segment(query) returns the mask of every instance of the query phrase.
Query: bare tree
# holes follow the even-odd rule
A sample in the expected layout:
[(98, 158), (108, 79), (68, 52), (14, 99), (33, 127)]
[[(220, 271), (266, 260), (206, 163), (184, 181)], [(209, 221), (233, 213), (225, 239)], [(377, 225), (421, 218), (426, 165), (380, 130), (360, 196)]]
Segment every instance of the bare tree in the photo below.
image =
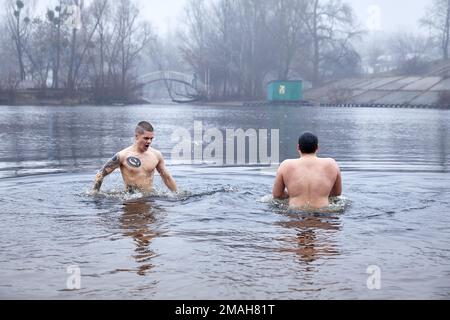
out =
[(210, 74), (210, 85), (214, 98), (236, 96), (249, 99), (261, 98), (264, 94), (264, 84), (269, 78), (289, 79), (294, 71), (318, 84), (323, 77), (336, 77), (345, 73), (343, 70), (349, 66), (354, 70), (358, 69), (359, 58), (350, 41), (358, 35), (351, 8), (338, 0), (215, 0), (207, 3), (203, 0), (189, 0), (186, 10), (186, 31), (181, 31), (182, 44), (181, 48), (185, 59), (197, 74)]
[(420, 21), (423, 26), (430, 28), (430, 31), (434, 33), (441, 43), (442, 58), (446, 60), (449, 58), (450, 31), (450, 0), (433, 0), (432, 4), (428, 8), (424, 17)]
[(366, 72), (371, 73), (377, 73), (382, 71), (383, 66), (380, 65), (382, 61), (380, 61), (383, 56), (386, 56), (387, 52), (383, 45), (378, 42), (373, 42), (367, 49), (365, 53), (364, 54), (367, 60), (367, 66), (371, 69)]
[[(113, 4), (107, 0), (90, 0), (85, 8), (83, 0), (56, 0), (56, 7), (47, 10), (45, 18), (25, 19), (24, 2), (9, 0), (7, 24), (10, 36), (5, 39), (10, 42), (2, 51), (10, 47), (16, 50), (13, 59), (21, 80), (28, 74), (44, 88), (52, 75), (52, 88), (65, 88), (67, 93), (76, 94), (78, 88), (95, 88), (98, 100), (104, 100), (129, 97), (134, 89), (139, 70), (137, 66), (162, 69), (172, 68), (195, 73), (199, 80), (208, 84), (208, 91), (214, 99), (259, 99), (265, 96), (265, 85), (268, 80), (301, 77), (318, 85), (324, 80), (345, 76), (358, 69), (359, 57), (352, 45), (352, 40), (358, 35), (351, 8), (339, 0), (188, 0), (184, 22), (177, 35), (160, 39), (158, 46), (153, 45), (155, 37), (149, 24), (141, 21), (136, 0), (119, 0)], [(79, 11), (82, 24), (72, 22)], [(142, 63), (145, 54), (153, 63)]]
[(114, 55), (117, 55), (120, 71), (120, 87), (124, 95), (128, 89), (128, 84), (133, 80), (129, 77), (129, 73), (133, 67), (140, 53), (153, 38), (151, 28), (147, 23), (139, 23), (137, 19), (138, 17), (139, 11), (135, 5), (129, 0), (120, 0), (115, 15), (115, 36), (114, 43), (115, 51)]
[(289, 79), (290, 72), (292, 71), (292, 64), (294, 59), (299, 56), (299, 51), (310, 44), (310, 38), (305, 30), (306, 26), (304, 22), (307, 20), (306, 14), (307, 12), (308, 0), (274, 0), (273, 3), (274, 10), (272, 22), (269, 29), (271, 33), (271, 41), (273, 45), (273, 49), (277, 54), (277, 74), (279, 79)]
[[(154, 37), (149, 23), (141, 20), (135, 0), (121, 0), (117, 6), (106, 0), (93, 0), (86, 3), (90, 4), (84, 8), (84, 0), (57, 0), (55, 8), (47, 8), (45, 13), (40, 16), (38, 12), (32, 11), (36, 18), (26, 17), (34, 1), (24, 1), (8, 0), (2, 13), (5, 17), (1, 30), (7, 30), (0, 38), (0, 52), (5, 56), (0, 67), (0, 86), (7, 87), (14, 81), (13, 88), (28, 76), (44, 89), (49, 81), (52, 77), (52, 88), (65, 88), (68, 95), (80, 95), (79, 89), (102, 88), (97, 96), (109, 99), (120, 98), (124, 100), (132, 96), (137, 76), (140, 70), (136, 67), (142, 62), (144, 49), (152, 44)], [(17, 70), (13, 73), (13, 64)]]
[(209, 22), (209, 9), (206, 5), (205, 0), (189, 0), (185, 8), (184, 28), (179, 31), (180, 49), (186, 62), (194, 69), (196, 73), (200, 75), (204, 83), (207, 83), (207, 74), (210, 67), (208, 62), (207, 47), (207, 37), (209, 32), (208, 28), (212, 25)]
[(354, 15), (351, 7), (340, 0), (314, 0), (309, 2), (308, 11), (305, 22), (310, 35), (312, 39), (312, 79), (313, 85), (317, 86), (322, 82), (321, 69), (324, 69), (324, 58), (327, 54), (327, 50), (339, 51), (340, 48), (341, 53), (346, 51), (351, 40), (360, 34), (360, 31), (355, 28)]
[(97, 87), (100, 87), (101, 90), (104, 90), (105, 86), (105, 61), (106, 49), (107, 43), (110, 38), (109, 29), (110, 22), (111, 8), (107, 0), (95, 0), (92, 5), (91, 11), (94, 18), (98, 21), (97, 36), (96, 41), (98, 45), (99, 70), (95, 77), (96, 77)]
[(65, 23), (69, 15), (67, 8), (67, 0), (58, 0), (58, 4), (55, 6), (54, 10), (48, 9), (46, 14), (47, 20), (51, 23), (52, 27), (52, 38), (51, 45), (54, 51), (53, 56), (52, 76), (53, 80), (52, 87), (56, 89), (60, 88), (59, 79), (60, 70), (61, 62), (61, 53), (63, 45), (63, 41), (62, 40), (65, 35), (66, 28)]
[(401, 32), (403, 33), (398, 33), (390, 37), (389, 42), (388, 50), (399, 73), (411, 75), (426, 73), (427, 67), (427, 63), (432, 55), (429, 49), (434, 47), (431, 43), (432, 40), (419, 35), (411, 34), (413, 33)]
[[(76, 55), (76, 61), (74, 61), (74, 70), (72, 76), (74, 85), (79, 85), (80, 79), (79, 80), (81, 67), (87, 67), (87, 63), (84, 63), (88, 50), (93, 49), (95, 45), (92, 40), (103, 19), (103, 16), (108, 7), (108, 3), (107, 0), (102, 0), (98, 3), (93, 3), (89, 8), (88, 6), (88, 11), (83, 13), (84, 18), (84, 22), (82, 25), (81, 42), (78, 47), (78, 51), (73, 54)], [(94, 9), (98, 10), (93, 14)]]
[(29, 63), (29, 73), (38, 86), (42, 88), (47, 88), (47, 82), (52, 65), (52, 49), (51, 45), (52, 41), (52, 27), (49, 22), (42, 20), (39, 18), (34, 18), (30, 23), (29, 31), (26, 35), (26, 41), (24, 42), (23, 49), (25, 55), (28, 59)]
[(81, 28), (81, 15), (84, 8), (84, 0), (72, 0), (72, 5), (68, 8), (70, 8), (69, 15), (70, 20), (71, 36), (71, 43), (69, 64), (69, 68), (67, 78), (67, 86), (68, 92), (72, 94), (74, 90), (75, 86), (76, 71), (75, 63), (76, 55), (78, 30)]
[(30, 20), (27, 16), (22, 20), (22, 15), (24, 7), (24, 3), (19, 0), (15, 2), (11, 1), (7, 4), (7, 10), (10, 14), (7, 14), (7, 20), (9, 31), (14, 42), (19, 65), (20, 77), (21, 81), (25, 80), (26, 75), (25, 70), (25, 66), (23, 52), (23, 38)]
[(215, 83), (216, 91), (216, 95), (224, 97), (232, 95), (233, 87), (233, 58), (235, 54), (235, 49), (233, 37), (236, 33), (233, 29), (236, 27), (236, 1), (230, 0), (223, 0), (212, 4), (212, 10), (214, 14), (212, 17), (216, 32), (211, 32), (210, 37), (215, 46), (212, 46), (212, 54), (216, 59), (212, 65), (213, 73), (216, 75), (213, 79)]
[(268, 25), (268, 11), (270, 7), (269, 1), (245, 0), (240, 1), (239, 22), (240, 32), (243, 36), (242, 38), (240, 55), (241, 57), (241, 66), (243, 73), (243, 77), (242, 86), (244, 91), (244, 95), (250, 98), (254, 98), (263, 96), (263, 84), (265, 77), (273, 67), (270, 53), (271, 47), (270, 41), (267, 41)]
[(8, 25), (5, 18), (5, 20), (1, 20), (0, 27), (0, 55), (2, 58), (0, 65), (0, 90), (14, 90), (20, 80), (20, 70), (17, 69), (17, 54), (15, 44), (11, 39)]

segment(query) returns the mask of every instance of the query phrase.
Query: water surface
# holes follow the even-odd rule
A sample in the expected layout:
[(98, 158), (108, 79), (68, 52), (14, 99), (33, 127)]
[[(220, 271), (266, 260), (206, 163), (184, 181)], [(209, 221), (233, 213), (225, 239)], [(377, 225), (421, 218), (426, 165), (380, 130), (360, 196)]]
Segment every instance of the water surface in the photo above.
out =
[[(450, 298), (449, 138), (450, 112), (441, 110), (305, 108), (287, 107), (274, 108), (174, 106), (153, 105), (128, 107), (1, 107), (0, 113), (0, 298), (116, 299), (315, 299)], [(194, 121), (202, 121), (205, 128), (280, 129), (280, 160), (296, 157), (296, 140), (303, 131), (315, 131), (321, 139), (320, 153), (337, 159), (343, 169), (344, 195), (336, 212), (317, 214), (290, 211), (270, 198), (275, 171), (257, 166), (222, 166), (181, 164), (170, 160), (172, 147), (171, 134), (180, 127), (192, 131)], [(156, 128), (155, 146), (165, 154), (169, 169), (183, 192), (175, 196), (167, 193), (160, 178), (156, 177), (157, 195), (149, 196), (124, 194), (120, 173), (115, 173), (105, 180), (102, 194), (94, 197), (89, 194), (95, 172), (110, 157), (133, 142), (133, 128), (140, 120), (150, 120)], [(81, 269), (81, 290), (67, 291), (67, 267), (74, 265)], [(375, 265), (381, 269), (381, 290), (368, 290), (366, 268)]]

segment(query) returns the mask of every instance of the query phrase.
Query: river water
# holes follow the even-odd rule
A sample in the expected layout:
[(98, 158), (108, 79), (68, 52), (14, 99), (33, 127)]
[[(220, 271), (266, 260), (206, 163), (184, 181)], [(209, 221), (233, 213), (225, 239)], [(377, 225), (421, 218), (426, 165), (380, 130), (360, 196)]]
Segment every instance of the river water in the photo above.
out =
[[(296, 107), (214, 107), (182, 105), (151, 105), (126, 107), (0, 107), (0, 298), (51, 299), (424, 299), (450, 299), (450, 141), (450, 112), (445, 110), (355, 109)], [(173, 160), (171, 153), (176, 143), (170, 137), (180, 127), (193, 133), (194, 121), (202, 122), (204, 129), (215, 128), (223, 132), (227, 129), (279, 129), (279, 160), (296, 157), (296, 141), (303, 131), (312, 131), (320, 135), (320, 156), (335, 157), (341, 166), (344, 182), (344, 196), (335, 202), (336, 210), (326, 213), (293, 212), (269, 197), (276, 170), (259, 165), (222, 165), (207, 163), (185, 163)], [(182, 191), (177, 195), (169, 194), (157, 174), (155, 180), (157, 191), (151, 196), (124, 194), (120, 175), (117, 171), (105, 180), (102, 193), (94, 197), (90, 193), (95, 173), (112, 155), (133, 143), (133, 127), (141, 120), (152, 121), (156, 130), (155, 147), (164, 153), (170, 171)]]

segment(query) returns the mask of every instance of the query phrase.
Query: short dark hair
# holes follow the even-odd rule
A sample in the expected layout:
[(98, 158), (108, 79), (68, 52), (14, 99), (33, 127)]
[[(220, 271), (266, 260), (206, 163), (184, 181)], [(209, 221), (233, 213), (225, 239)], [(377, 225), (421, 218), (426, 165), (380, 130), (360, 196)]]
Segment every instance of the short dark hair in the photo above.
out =
[(135, 133), (138, 134), (142, 135), (143, 134), (146, 132), (154, 132), (154, 128), (153, 127), (149, 122), (143, 121), (136, 126)]
[(299, 139), (299, 143), (298, 143), (300, 151), (304, 154), (311, 154), (316, 153), (318, 149), (318, 145), (319, 141), (317, 136), (309, 132), (305, 132)]

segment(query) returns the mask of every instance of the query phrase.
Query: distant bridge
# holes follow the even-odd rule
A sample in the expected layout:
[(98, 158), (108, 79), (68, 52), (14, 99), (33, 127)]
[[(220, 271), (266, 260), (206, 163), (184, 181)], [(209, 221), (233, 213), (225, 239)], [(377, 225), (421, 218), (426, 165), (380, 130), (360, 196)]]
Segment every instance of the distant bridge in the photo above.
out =
[(173, 81), (178, 82), (197, 88), (201, 88), (202, 90), (206, 86), (199, 80), (197, 78), (195, 74), (189, 74), (173, 71), (156, 71), (142, 76), (137, 79), (139, 86), (159, 81)]
[[(171, 98), (174, 102), (183, 103), (196, 101), (206, 97), (207, 88), (205, 84), (197, 78), (196, 74), (189, 74), (173, 71), (158, 71), (146, 74), (138, 78), (137, 81), (136, 89), (141, 89), (145, 86), (157, 82), (164, 82)], [(174, 89), (172, 83), (178, 83), (185, 86), (185, 93), (177, 93)], [(182, 97), (183, 99), (176, 98), (176, 96)]]

